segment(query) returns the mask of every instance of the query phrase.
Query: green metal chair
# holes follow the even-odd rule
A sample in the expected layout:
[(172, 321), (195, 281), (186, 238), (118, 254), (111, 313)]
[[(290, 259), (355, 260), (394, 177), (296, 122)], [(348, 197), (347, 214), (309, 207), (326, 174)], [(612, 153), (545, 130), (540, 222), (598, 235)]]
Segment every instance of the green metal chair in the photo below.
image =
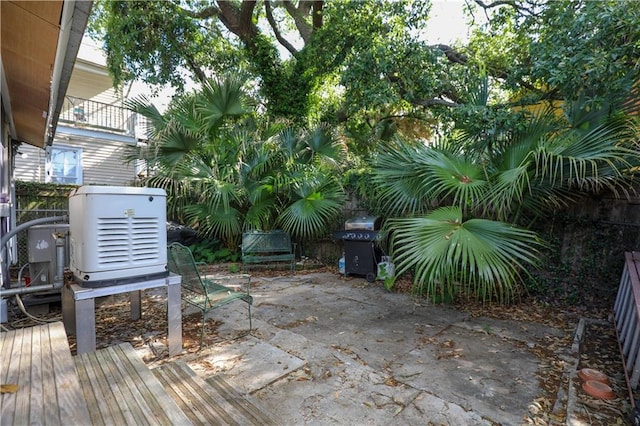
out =
[(186, 247), (179, 243), (173, 243), (168, 246), (167, 253), (167, 259), (169, 271), (182, 277), (182, 298), (186, 303), (199, 309), (202, 314), (202, 326), (200, 340), (200, 348), (202, 348), (203, 342), (205, 323), (205, 316), (209, 311), (237, 300), (242, 300), (248, 304), (249, 320), (249, 330), (247, 334), (251, 333), (252, 329), (251, 307), (253, 300), (250, 294), (250, 280), (247, 281), (246, 292), (237, 291), (206, 278), (201, 277), (191, 251)]

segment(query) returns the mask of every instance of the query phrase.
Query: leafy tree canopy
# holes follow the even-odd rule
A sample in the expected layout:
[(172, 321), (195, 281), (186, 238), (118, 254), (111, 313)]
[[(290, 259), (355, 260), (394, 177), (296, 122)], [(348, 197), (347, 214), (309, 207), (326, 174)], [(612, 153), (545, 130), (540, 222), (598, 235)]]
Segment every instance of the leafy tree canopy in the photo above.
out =
[(486, 66), (491, 74), (503, 78), (508, 88), (525, 89), (531, 94), (538, 94), (538, 99), (561, 100), (574, 100), (582, 96), (594, 96), (610, 98), (613, 93), (628, 98), (634, 84), (640, 79), (640, 9), (634, 0), (608, 0), (604, 1), (572, 0), (546, 1), (537, 0), (484, 2), (477, 0), (476, 4), (491, 14), (487, 26), (476, 32), (469, 45), (469, 50), (476, 61)]
[[(180, 87), (187, 76), (200, 81), (224, 71), (246, 70), (253, 74), (266, 110), (272, 115), (297, 121), (343, 123), (348, 136), (357, 141), (355, 153), (367, 153), (377, 145), (371, 143), (399, 132), (412, 138), (433, 136), (434, 131), (447, 132), (454, 125), (477, 123), (470, 131), (519, 125), (520, 114), (513, 115), (513, 105), (557, 101), (608, 96), (628, 97), (640, 76), (640, 10), (633, 1), (544, 0), (497, 1), (467, 0), (464, 4), (473, 23), (483, 14), (488, 22), (476, 28), (467, 45), (431, 45), (421, 37), (428, 25), (430, 2), (421, 0), (309, 1), (218, 1), (210, 0), (134, 1), (97, 0), (91, 25), (93, 35), (103, 35), (110, 70), (118, 82), (138, 78), (153, 84), (169, 84)], [(491, 99), (476, 98), (486, 80), (493, 89)]]

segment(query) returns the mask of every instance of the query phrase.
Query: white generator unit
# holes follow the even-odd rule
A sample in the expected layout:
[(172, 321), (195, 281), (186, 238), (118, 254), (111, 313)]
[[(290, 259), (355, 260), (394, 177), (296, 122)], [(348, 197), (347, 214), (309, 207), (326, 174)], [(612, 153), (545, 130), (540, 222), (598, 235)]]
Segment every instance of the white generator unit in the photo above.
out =
[(69, 197), (69, 220), (70, 268), (76, 282), (85, 287), (101, 287), (129, 283), (168, 275), (166, 247), (166, 193), (163, 189), (148, 188), (104, 186), (82, 186), (71, 193)]

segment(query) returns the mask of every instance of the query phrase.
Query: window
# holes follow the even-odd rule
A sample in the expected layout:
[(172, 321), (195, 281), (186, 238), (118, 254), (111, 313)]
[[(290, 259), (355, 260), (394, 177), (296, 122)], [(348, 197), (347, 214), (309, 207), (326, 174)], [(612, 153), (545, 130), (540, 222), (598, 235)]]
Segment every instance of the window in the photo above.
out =
[(82, 152), (81, 148), (70, 147), (57, 145), (51, 148), (50, 153), (47, 157), (46, 168), (46, 182), (64, 184), (82, 184), (82, 173), (81, 160)]

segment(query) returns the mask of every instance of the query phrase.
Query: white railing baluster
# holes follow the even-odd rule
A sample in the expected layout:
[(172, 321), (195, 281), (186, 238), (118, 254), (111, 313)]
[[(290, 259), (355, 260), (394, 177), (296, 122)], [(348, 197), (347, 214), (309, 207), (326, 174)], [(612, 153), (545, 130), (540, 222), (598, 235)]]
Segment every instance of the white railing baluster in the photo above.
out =
[(622, 317), (622, 328), (620, 332), (619, 338), (622, 344), (626, 340), (627, 334), (631, 324), (636, 315), (633, 311), (633, 301), (631, 292), (630, 291), (628, 297), (625, 302), (624, 309)]
[(627, 299), (626, 294), (630, 289), (630, 285), (629, 274), (627, 266), (625, 261), (619, 288), (614, 307), (615, 318), (617, 322), (620, 316), (620, 312), (624, 303)]
[(638, 269), (640, 265), (640, 256), (636, 258), (635, 252), (625, 253), (625, 262), (614, 306), (615, 329), (618, 337), (625, 376), (630, 393), (632, 405), (636, 406), (633, 397), (633, 391), (637, 389), (640, 381), (640, 275)]
[[(629, 339), (625, 344), (625, 348), (623, 348), (623, 353), (625, 353), (628, 355), (624, 355), (629, 359), (635, 359), (638, 354), (638, 346), (640, 335), (640, 328), (636, 323), (633, 339)], [(630, 372), (631, 370), (631, 366), (627, 366), (627, 371)]]
[(629, 381), (629, 385), (631, 389), (636, 390), (638, 386), (638, 383), (640, 379), (640, 352), (633, 361), (633, 368), (632, 370), (633, 372)]

